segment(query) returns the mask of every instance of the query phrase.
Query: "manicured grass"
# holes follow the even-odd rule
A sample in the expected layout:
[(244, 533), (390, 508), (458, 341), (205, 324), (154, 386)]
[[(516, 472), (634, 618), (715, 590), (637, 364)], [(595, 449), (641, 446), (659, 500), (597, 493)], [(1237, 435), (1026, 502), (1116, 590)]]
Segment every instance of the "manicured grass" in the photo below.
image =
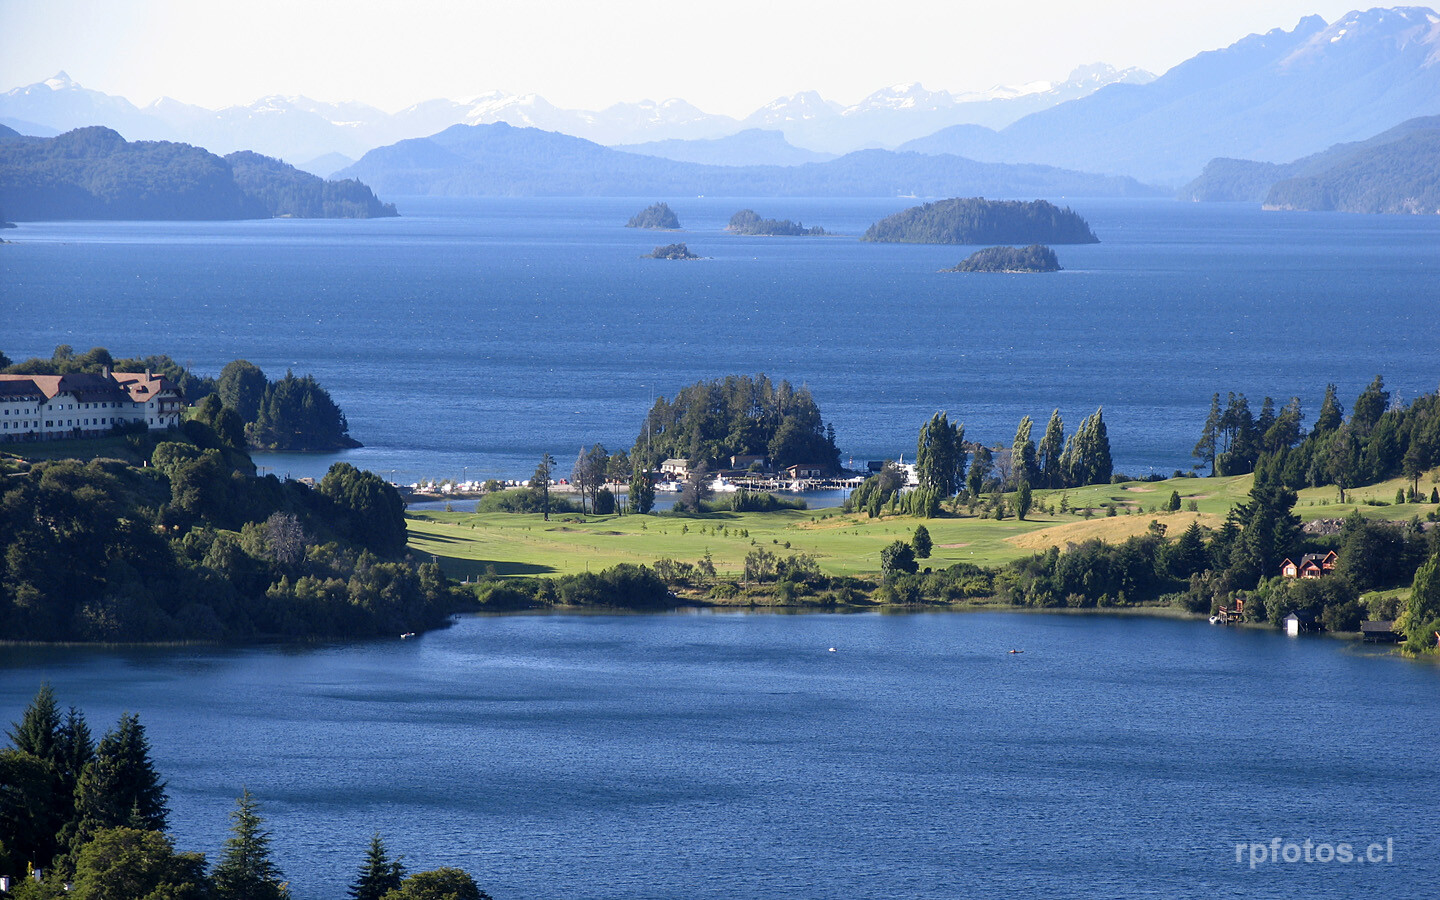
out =
[[(940, 568), (960, 562), (993, 565), (1093, 538), (1117, 542), (1146, 531), (1152, 519), (1166, 525), (1168, 537), (1177, 537), (1196, 519), (1205, 527), (1217, 527), (1232, 506), (1247, 499), (1253, 480), (1249, 475), (1217, 478), (1181, 478), (1158, 482), (1132, 482), (1036, 493), (1036, 505), (1058, 509), (1062, 494), (1069, 508), (1092, 509), (1092, 516), (1033, 511), (1026, 521), (983, 519), (966, 515), (925, 520), (902, 515), (870, 519), (833, 509), (763, 513), (719, 513), (697, 518), (642, 516), (595, 517), (555, 516), (547, 523), (538, 515), (449, 513), (434, 511), (409, 513), (410, 546), (422, 555), (433, 555), (452, 578), (472, 577), (491, 571), (501, 575), (549, 575), (596, 571), (624, 562), (650, 565), (660, 557), (695, 563), (708, 551), (720, 576), (740, 574), (749, 551), (761, 547), (782, 557), (792, 553), (809, 553), (829, 575), (861, 575), (878, 573), (881, 549), (896, 540), (909, 541), (917, 525), (925, 524), (935, 549), (922, 566)], [(1434, 504), (1393, 505), (1395, 490), (1404, 482), (1399, 479), (1347, 493), (1347, 504), (1339, 505), (1334, 487), (1302, 491), (1296, 511), (1303, 519), (1342, 518), (1357, 509), (1370, 518), (1405, 519), (1437, 509)], [(1160, 512), (1174, 490), (1181, 494), (1181, 512)], [(1392, 506), (1369, 506), (1365, 499), (1381, 499)], [(1117, 506), (1117, 516), (1106, 515), (1109, 502)], [(1194, 500), (1197, 512), (1183, 508)]]
[(135, 458), (135, 454), (128, 444), (125, 434), (95, 438), (82, 438), (44, 441), (0, 443), (0, 452), (32, 461), (66, 459), (77, 459), (86, 460), (103, 457), (131, 460)]

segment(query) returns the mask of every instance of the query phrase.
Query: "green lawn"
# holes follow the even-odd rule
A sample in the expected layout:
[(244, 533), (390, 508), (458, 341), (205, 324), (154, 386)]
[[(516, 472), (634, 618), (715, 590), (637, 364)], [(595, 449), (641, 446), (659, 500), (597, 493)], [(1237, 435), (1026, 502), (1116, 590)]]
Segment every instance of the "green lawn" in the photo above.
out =
[[(1092, 508), (1094, 515), (1033, 513), (1025, 522), (967, 517), (921, 520), (902, 515), (871, 520), (862, 515), (842, 515), (838, 509), (760, 513), (718, 513), (698, 518), (643, 516), (555, 516), (547, 523), (538, 515), (425, 511), (408, 514), (411, 548), (423, 555), (433, 555), (452, 578), (474, 577), (490, 570), (502, 575), (547, 575), (597, 571), (622, 562), (648, 564), (664, 557), (692, 563), (709, 551), (720, 574), (741, 572), (745, 555), (758, 546), (780, 555), (810, 553), (826, 573), (840, 575), (877, 573), (881, 549), (895, 540), (909, 540), (918, 524), (925, 523), (934, 544), (933, 554), (923, 565), (939, 568), (959, 562), (997, 565), (1041, 550), (1093, 538), (1115, 541), (1146, 531), (1152, 520), (1165, 524), (1172, 538), (1197, 519), (1206, 527), (1217, 526), (1231, 507), (1246, 498), (1253, 480), (1249, 475), (1217, 478), (1182, 478), (1159, 482), (1132, 482), (1036, 493), (1036, 504), (1058, 508), (1062, 495), (1070, 508)], [(1428, 515), (1434, 504), (1393, 505), (1395, 490), (1403, 483), (1398, 479), (1347, 493), (1347, 504), (1339, 505), (1334, 487), (1302, 490), (1296, 511), (1303, 519), (1342, 518), (1357, 508), (1368, 517), (1395, 520)], [(1174, 513), (1159, 512), (1174, 491), (1181, 493), (1182, 511)], [(1365, 499), (1383, 500), (1391, 506), (1366, 506)], [(1105, 504), (1115, 503), (1119, 514), (1108, 517)], [(1193, 499), (1197, 513), (1184, 509)], [(1430, 474), (1421, 481), (1428, 489)]]

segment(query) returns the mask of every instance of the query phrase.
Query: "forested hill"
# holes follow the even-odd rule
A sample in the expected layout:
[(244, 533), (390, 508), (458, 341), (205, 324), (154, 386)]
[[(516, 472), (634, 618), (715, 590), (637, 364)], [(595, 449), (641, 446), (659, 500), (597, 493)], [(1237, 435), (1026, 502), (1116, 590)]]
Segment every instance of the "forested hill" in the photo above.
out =
[(871, 226), (862, 237), (863, 241), (882, 242), (968, 244), (1075, 244), (1098, 243), (1098, 239), (1083, 218), (1069, 208), (1062, 209), (1042, 200), (1028, 202), (987, 200), (983, 198), (953, 198), (910, 208), (885, 218)]
[(1047, 166), (983, 163), (957, 156), (933, 156), (877, 150), (858, 151), (828, 162), (789, 166), (731, 166), (703, 165), (622, 152), (572, 136), (502, 124), (457, 125), (426, 138), (408, 140), (370, 151), (362, 159), (337, 174), (361, 179), (383, 193), (449, 196), (618, 196), (695, 195), (739, 197), (891, 197), (901, 194), (941, 196), (969, 193), (1004, 195), (1152, 196), (1161, 193), (1127, 177), (1096, 175)]
[(50, 139), (0, 135), (0, 206), (11, 220), (119, 219), (132, 220), (226, 220), (283, 216), (308, 217), (368, 217), (397, 215), (393, 205), (380, 203), (366, 186), (357, 182), (327, 182), (273, 159), (246, 152), (223, 159), (201, 148), (170, 142), (142, 141), (128, 142), (116, 131), (98, 126), (78, 129)]
[(1360, 152), (1321, 174), (1280, 181), (1270, 189), (1264, 204), (1267, 209), (1311, 210), (1365, 213), (1440, 214), (1440, 130), (1414, 134), (1383, 146)]
[[(1180, 199), (1196, 201), (1233, 201), (1266, 202), (1272, 188), (1283, 181), (1313, 179), (1344, 166), (1355, 170), (1340, 179), (1350, 183), (1362, 177), (1386, 194), (1386, 184), (1396, 187), (1405, 180), (1406, 160), (1397, 155), (1402, 148), (1391, 146), (1420, 134), (1440, 135), (1440, 115), (1412, 118), (1365, 140), (1334, 145), (1321, 152), (1286, 163), (1273, 163), (1242, 159), (1217, 158), (1210, 161), (1199, 176), (1180, 190)], [(1424, 177), (1424, 164), (1431, 163), (1430, 174), (1434, 175), (1433, 155), (1423, 154), (1416, 158), (1412, 174)], [(1380, 208), (1355, 211), (1385, 211)]]

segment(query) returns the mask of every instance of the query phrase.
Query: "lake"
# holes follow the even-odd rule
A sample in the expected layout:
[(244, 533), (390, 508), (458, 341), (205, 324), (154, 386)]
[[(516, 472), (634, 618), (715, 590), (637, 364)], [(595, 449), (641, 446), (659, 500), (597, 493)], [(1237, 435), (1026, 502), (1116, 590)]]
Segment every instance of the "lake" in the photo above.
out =
[[(1067, 201), (1090, 221), (1102, 244), (1056, 248), (1065, 271), (1051, 275), (940, 274), (974, 247), (862, 244), (855, 239), (869, 224), (915, 200), (669, 199), (687, 230), (677, 233), (626, 230), (624, 220), (654, 199), (400, 199), (400, 219), (357, 221), (280, 220), (218, 223), (28, 223), (8, 233), (0, 262), (0, 348), (14, 359), (49, 354), (56, 345), (106, 346), (119, 355), (166, 353), (209, 375), (242, 356), (277, 378), (288, 368), (314, 374), (342, 406), (362, 449), (339, 454), (265, 454), (256, 461), (279, 474), (318, 475), (339, 458), (395, 479), (529, 477), (541, 452), (552, 452), (566, 475), (581, 444), (630, 447), (652, 400), (698, 379), (761, 371), (809, 387), (836, 430), (845, 462), (913, 455), (917, 430), (938, 409), (966, 423), (969, 438), (1009, 444), (1021, 415), (1034, 417), (1037, 437), (1057, 406), (1069, 428), (1103, 405), (1118, 469), (1136, 475), (1187, 468), (1213, 392), (1245, 391), (1256, 414), (1263, 396), (1300, 396), (1312, 420), (1327, 382), (1337, 383), (1345, 407), (1378, 372), (1401, 399), (1435, 390), (1440, 379), (1440, 218), (1265, 212), (1252, 205), (1077, 199)], [(722, 233), (730, 214), (744, 206), (844, 233), (826, 238), (739, 237)], [(639, 259), (653, 246), (680, 240), (708, 259), (685, 263)]]
[[(498, 900), (740, 898), (1044, 896), (1165, 897), (1416, 897), (1430, 894), (1440, 843), (1432, 793), (1440, 771), (1440, 671), (1348, 643), (1144, 617), (1003, 613), (804, 615), (664, 614), (462, 617), (454, 627), (417, 638), (303, 648), (0, 648), (0, 721), (16, 720), (43, 678), (52, 681), (61, 704), (81, 706), (98, 735), (126, 709), (140, 714), (168, 789), (177, 846), (216, 853), (227, 835), (227, 815), (243, 784), (257, 795), (297, 900), (341, 897), (376, 829), (412, 869), (459, 864)], [(1391, 843), (1388, 862), (1249, 864), (1249, 845)]]

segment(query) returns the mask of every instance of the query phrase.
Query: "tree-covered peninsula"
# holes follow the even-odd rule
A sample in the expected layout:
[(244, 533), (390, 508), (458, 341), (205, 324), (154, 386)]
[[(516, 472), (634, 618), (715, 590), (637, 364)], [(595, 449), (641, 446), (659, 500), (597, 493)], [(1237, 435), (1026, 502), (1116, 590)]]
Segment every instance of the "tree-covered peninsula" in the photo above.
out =
[(1069, 208), (1059, 208), (1044, 200), (1026, 201), (997, 201), (980, 198), (953, 198), (910, 208), (885, 218), (872, 225), (861, 238), (868, 242), (940, 243), (951, 244), (1077, 244), (1098, 243), (1098, 239), (1083, 218)]
[(954, 267), (942, 270), (946, 272), (1027, 273), (1056, 272), (1062, 269), (1052, 248), (1037, 243), (1023, 248), (1007, 246), (985, 248), (972, 254)]
[(244, 151), (222, 158), (196, 146), (162, 141), (128, 141), (111, 129), (96, 126), (78, 129), (53, 138), (9, 137), (0, 140), (0, 204), (15, 221), (93, 219), (170, 220), (224, 220), (278, 217), (373, 217), (398, 215), (393, 205), (381, 203), (360, 181), (328, 182), (276, 160)]
[(734, 456), (765, 457), (776, 471), (795, 464), (815, 465), (832, 474), (840, 470), (839, 453), (833, 428), (823, 422), (820, 410), (806, 387), (795, 388), (787, 381), (774, 382), (763, 374), (752, 376), (730, 375), (721, 380), (703, 381), (682, 388), (672, 401), (659, 397), (647, 416), (630, 455), (642, 469), (654, 470), (667, 458), (685, 459), (693, 463), (714, 464)]
[(626, 227), (666, 230), (678, 230), (681, 226), (678, 218), (672, 209), (664, 202), (657, 202), (636, 214), (627, 222)]
[(449, 584), (433, 562), (421, 564), (407, 555), (404, 503), (396, 490), (375, 475), (338, 462), (317, 485), (259, 476), (244, 448), (238, 417), (212, 394), (180, 429), (150, 432), (142, 425), (126, 434), (123, 453), (141, 464), (110, 458), (29, 462), (0, 455), (0, 547), (0, 627), (11, 640), (129, 642), (277, 637), (297, 639), (394, 635), (443, 625), (448, 614), (465, 606), (469, 596)]
[(749, 208), (739, 211), (732, 216), (725, 231), (743, 235), (768, 236), (817, 236), (827, 234), (820, 226), (806, 227), (801, 223), (789, 220), (780, 220), (763, 218)]
[(68, 345), (59, 345), (48, 360), (36, 357), (11, 365), (0, 355), (0, 369), (4, 374), (61, 375), (76, 373), (100, 374), (105, 368), (114, 371), (150, 371), (164, 376), (181, 389), (188, 404), (195, 405), (216, 393), (223, 404), (236, 412), (244, 440), (250, 449), (261, 450), (319, 451), (357, 448), (363, 445), (349, 435), (347, 418), (325, 389), (311, 375), (297, 376), (289, 370), (283, 378), (271, 382), (258, 367), (246, 360), (234, 360), (222, 369), (219, 378), (197, 375), (165, 354), (117, 360), (105, 347), (96, 347), (79, 355)]

